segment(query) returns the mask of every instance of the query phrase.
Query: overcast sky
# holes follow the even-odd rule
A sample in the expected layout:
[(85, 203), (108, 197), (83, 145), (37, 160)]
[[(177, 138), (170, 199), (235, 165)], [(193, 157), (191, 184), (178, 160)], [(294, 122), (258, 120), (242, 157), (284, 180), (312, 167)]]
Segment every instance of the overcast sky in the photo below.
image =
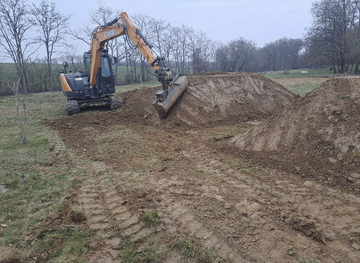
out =
[[(147, 0), (130, 0), (126, 1), (114, 0), (102, 0), (109, 6), (116, 10), (127, 12), (129, 16), (136, 14), (143, 14), (158, 19), (162, 19), (174, 26), (179, 26), (183, 24), (193, 28), (197, 31), (204, 31), (210, 39), (219, 41), (226, 43), (240, 37), (256, 41), (258, 48), (283, 37), (294, 38), (302, 38), (305, 32), (305, 28), (311, 26), (312, 18), (310, 13), (311, 5), (315, 0), (201, 0), (157, 0), (153, 1)], [(98, 1), (94, 0), (55, 0), (58, 8), (60, 12), (67, 15), (71, 15), (71, 27), (79, 28), (88, 23), (88, 14), (92, 11), (97, 9), (98, 5)], [(40, 0), (29, 0), (30, 3), (40, 4)]]

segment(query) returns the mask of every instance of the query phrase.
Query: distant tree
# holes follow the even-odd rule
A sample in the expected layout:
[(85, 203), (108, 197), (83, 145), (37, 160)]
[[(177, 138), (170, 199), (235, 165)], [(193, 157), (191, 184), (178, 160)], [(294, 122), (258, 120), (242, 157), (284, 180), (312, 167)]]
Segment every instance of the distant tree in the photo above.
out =
[(26, 71), (26, 61), (36, 50), (32, 48), (33, 41), (27, 38), (27, 34), (30, 28), (34, 25), (34, 21), (29, 14), (29, 9), (24, 0), (0, 0), (0, 46), (3, 47), (2, 53), (3, 53), (5, 57), (10, 58), (15, 64), (17, 74), (20, 79), (19, 85), (26, 90), (28, 87), (28, 83)]
[(161, 19), (149, 18), (149, 27), (151, 30), (151, 35), (149, 36), (149, 40), (159, 52), (159, 56), (164, 57), (166, 48), (165, 50), (164, 40), (163, 36), (165, 32), (167, 32), (170, 27), (169, 23)]
[[(139, 29), (148, 41), (152, 44), (155, 39), (155, 37), (159, 30), (161, 30), (161, 29), (157, 23), (154, 23), (154, 19), (148, 16), (140, 14), (134, 14), (131, 18), (132, 23)], [(150, 79), (151, 79), (150, 75), (147, 69), (149, 64), (145, 57), (136, 49), (135, 49), (131, 57), (135, 58), (134, 71), (133, 70), (134, 75), (134, 79), (140, 79), (140, 82), (146, 81)], [(141, 63), (140, 64), (140, 72), (139, 76), (136, 76), (136, 66), (137, 62)], [(157, 50), (161, 50), (161, 47), (157, 46)], [(155, 28), (152, 27), (155, 26)]]
[(189, 36), (190, 40), (190, 49), (192, 57), (191, 58), (192, 68), (194, 73), (205, 72), (209, 71), (214, 63), (215, 59), (215, 55), (217, 46), (216, 46), (215, 42), (208, 38), (204, 32), (200, 31), (195, 31)]
[(347, 69), (349, 61), (350, 48), (349, 41), (349, 32), (359, 26), (358, 19), (358, 1), (344, 0), (321, 0), (313, 2), (311, 12), (313, 18), (313, 22), (311, 27), (307, 29), (306, 40), (308, 49), (312, 49), (311, 53), (315, 56), (328, 57), (328, 64), (333, 65), (334, 70), (340, 73), (344, 73)]
[(297, 69), (299, 66), (299, 59), (302, 51), (304, 47), (304, 43), (302, 39), (296, 39), (283, 38), (267, 44), (260, 50), (263, 61), (264, 66), (263, 70), (273, 70), (271, 71), (282, 70)]
[(62, 43), (66, 36), (69, 20), (69, 16), (64, 16), (57, 10), (55, 2), (50, 2), (47, 0), (42, 0), (39, 6), (33, 5), (32, 9), (32, 13), (35, 18), (35, 22), (38, 27), (38, 32), (41, 34), (36, 38), (40, 43), (44, 44), (46, 52), (47, 72), (48, 86), (48, 90), (52, 91), (51, 79), (52, 71), (52, 58), (57, 49)]
[(78, 47), (72, 44), (66, 44), (66, 48), (64, 49), (63, 54), (60, 58), (61, 58), (63, 62), (68, 62), (71, 67), (73, 71), (77, 71), (82, 70), (84, 69), (83, 56), (79, 54), (81, 54), (81, 52), (79, 52)]
[(171, 33), (171, 42), (172, 44), (170, 52), (171, 52), (172, 60), (174, 61), (174, 65), (177, 70), (177, 73), (184, 74), (188, 73), (190, 69), (188, 66), (189, 59), (191, 58), (190, 40), (190, 36), (194, 33), (194, 29), (184, 25), (180, 27), (172, 27), (169, 29)]
[(216, 62), (218, 66), (219, 70), (226, 72), (230, 72), (247, 71), (247, 67), (249, 66), (256, 55), (256, 46), (255, 42), (251, 40), (247, 40), (243, 38), (239, 38), (228, 43), (228, 44), (218, 48), (216, 52)]

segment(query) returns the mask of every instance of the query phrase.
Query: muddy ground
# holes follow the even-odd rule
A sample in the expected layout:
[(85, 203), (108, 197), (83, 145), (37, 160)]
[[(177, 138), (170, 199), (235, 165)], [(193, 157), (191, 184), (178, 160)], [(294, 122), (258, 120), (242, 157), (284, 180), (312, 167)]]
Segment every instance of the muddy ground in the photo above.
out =
[[(260, 76), (248, 74), (217, 74), (190, 76), (190, 85), (179, 101), (164, 119), (160, 119), (150, 104), (157, 88), (145, 88), (120, 94), (124, 102), (123, 107), (115, 111), (91, 111), (84, 109), (81, 114), (46, 122), (50, 127), (58, 132), (67, 148), (71, 149), (73, 161), (78, 161), (85, 156), (93, 161), (87, 179), (71, 193), (72, 205), (80, 207), (85, 217), (70, 219), (98, 233), (89, 245), (85, 262), (278, 262), (360, 262), (360, 244), (359, 149), (356, 145), (359, 140), (359, 80), (327, 80), (321, 87), (303, 98), (296, 97), (279, 84)], [(133, 258), (129, 258), (128, 246), (134, 247)]]

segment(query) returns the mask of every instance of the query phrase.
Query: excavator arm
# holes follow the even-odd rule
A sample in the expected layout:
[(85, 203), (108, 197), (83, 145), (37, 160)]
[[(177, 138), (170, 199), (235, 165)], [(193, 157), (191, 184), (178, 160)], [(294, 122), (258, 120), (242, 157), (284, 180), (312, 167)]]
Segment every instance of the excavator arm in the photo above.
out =
[(173, 79), (171, 71), (162, 57), (156, 57), (155, 59), (151, 50), (152, 46), (142, 34), (141, 31), (134, 26), (125, 12), (122, 12), (119, 18), (117, 18), (105, 25), (97, 27), (92, 34), (92, 41), (90, 53), (91, 53), (90, 76), (89, 81), (91, 85), (95, 86), (97, 83), (97, 73), (100, 66), (101, 51), (104, 49), (104, 46), (108, 41), (123, 35), (127, 36), (146, 59), (154, 69), (159, 81), (162, 83), (162, 90), (157, 92), (155, 102), (153, 103), (160, 116), (164, 116), (185, 90), (189, 83), (188, 79), (184, 76), (178, 76), (174, 81)]
[(154, 56), (150, 48), (152, 47), (138, 29), (133, 25), (128, 16), (124, 11), (119, 18), (117, 18), (103, 26), (100, 26), (95, 29), (92, 34), (91, 54), (90, 77), (90, 83), (95, 86), (96, 82), (96, 75), (97, 69), (100, 65), (100, 57), (101, 51), (104, 47), (105, 43), (113, 39), (123, 35), (127, 34), (133, 43), (141, 53), (153, 67), (156, 71), (160, 68), (155, 62)]

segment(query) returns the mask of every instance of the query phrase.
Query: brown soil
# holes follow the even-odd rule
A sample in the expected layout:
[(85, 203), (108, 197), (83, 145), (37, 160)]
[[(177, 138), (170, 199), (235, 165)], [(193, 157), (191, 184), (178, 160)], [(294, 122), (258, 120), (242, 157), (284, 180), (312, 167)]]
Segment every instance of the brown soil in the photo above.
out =
[(111, 115), (111, 120), (127, 120), (131, 122), (137, 123), (141, 122), (147, 125), (166, 127), (164, 128), (183, 126), (189, 128), (206, 127), (210, 127), (222, 125), (229, 125), (251, 120), (263, 119), (286, 106), (291, 104), (294, 98), (294, 94), (285, 89), (280, 85), (264, 77), (247, 73), (217, 74), (213, 73), (193, 76), (188, 76), (190, 83), (186, 91), (164, 118), (160, 119), (156, 111), (150, 102), (159, 87), (135, 90), (121, 94), (124, 102), (123, 111)]
[(318, 181), (323, 181), (333, 186), (342, 187), (348, 190), (352, 189), (359, 193), (360, 183), (360, 123), (358, 117), (360, 113), (360, 78), (335, 78), (325, 82), (318, 88), (297, 101), (293, 105), (282, 112), (273, 116), (264, 122), (260, 123), (251, 129), (245, 134), (238, 135), (230, 140), (237, 148), (232, 150), (236, 152), (240, 149), (250, 158), (259, 160), (263, 165), (302, 175)]
[[(359, 248), (360, 238), (359, 212), (360, 200), (357, 190), (359, 138), (359, 88), (357, 79), (332, 79), (310, 94), (291, 103), (295, 96), (278, 84), (260, 76), (242, 73), (189, 76), (191, 85), (164, 119), (159, 118), (149, 102), (157, 90), (145, 88), (121, 94), (124, 104), (120, 109), (110, 112), (88, 112), (47, 122), (50, 127), (57, 130), (66, 145), (74, 154), (74, 161), (85, 157), (93, 160), (88, 177), (70, 197), (82, 210), (85, 216), (76, 223), (82, 224), (97, 233), (96, 238), (88, 246), (85, 262), (126, 262), (126, 242), (135, 242), (137, 255), (145, 257), (156, 243), (160, 257), (157, 262), (315, 262), (360, 262)], [(208, 250), (213, 251), (211, 258), (204, 258)], [(133, 262), (144, 262), (145, 258), (138, 258)], [(180, 244), (187, 244), (186, 250)]]

